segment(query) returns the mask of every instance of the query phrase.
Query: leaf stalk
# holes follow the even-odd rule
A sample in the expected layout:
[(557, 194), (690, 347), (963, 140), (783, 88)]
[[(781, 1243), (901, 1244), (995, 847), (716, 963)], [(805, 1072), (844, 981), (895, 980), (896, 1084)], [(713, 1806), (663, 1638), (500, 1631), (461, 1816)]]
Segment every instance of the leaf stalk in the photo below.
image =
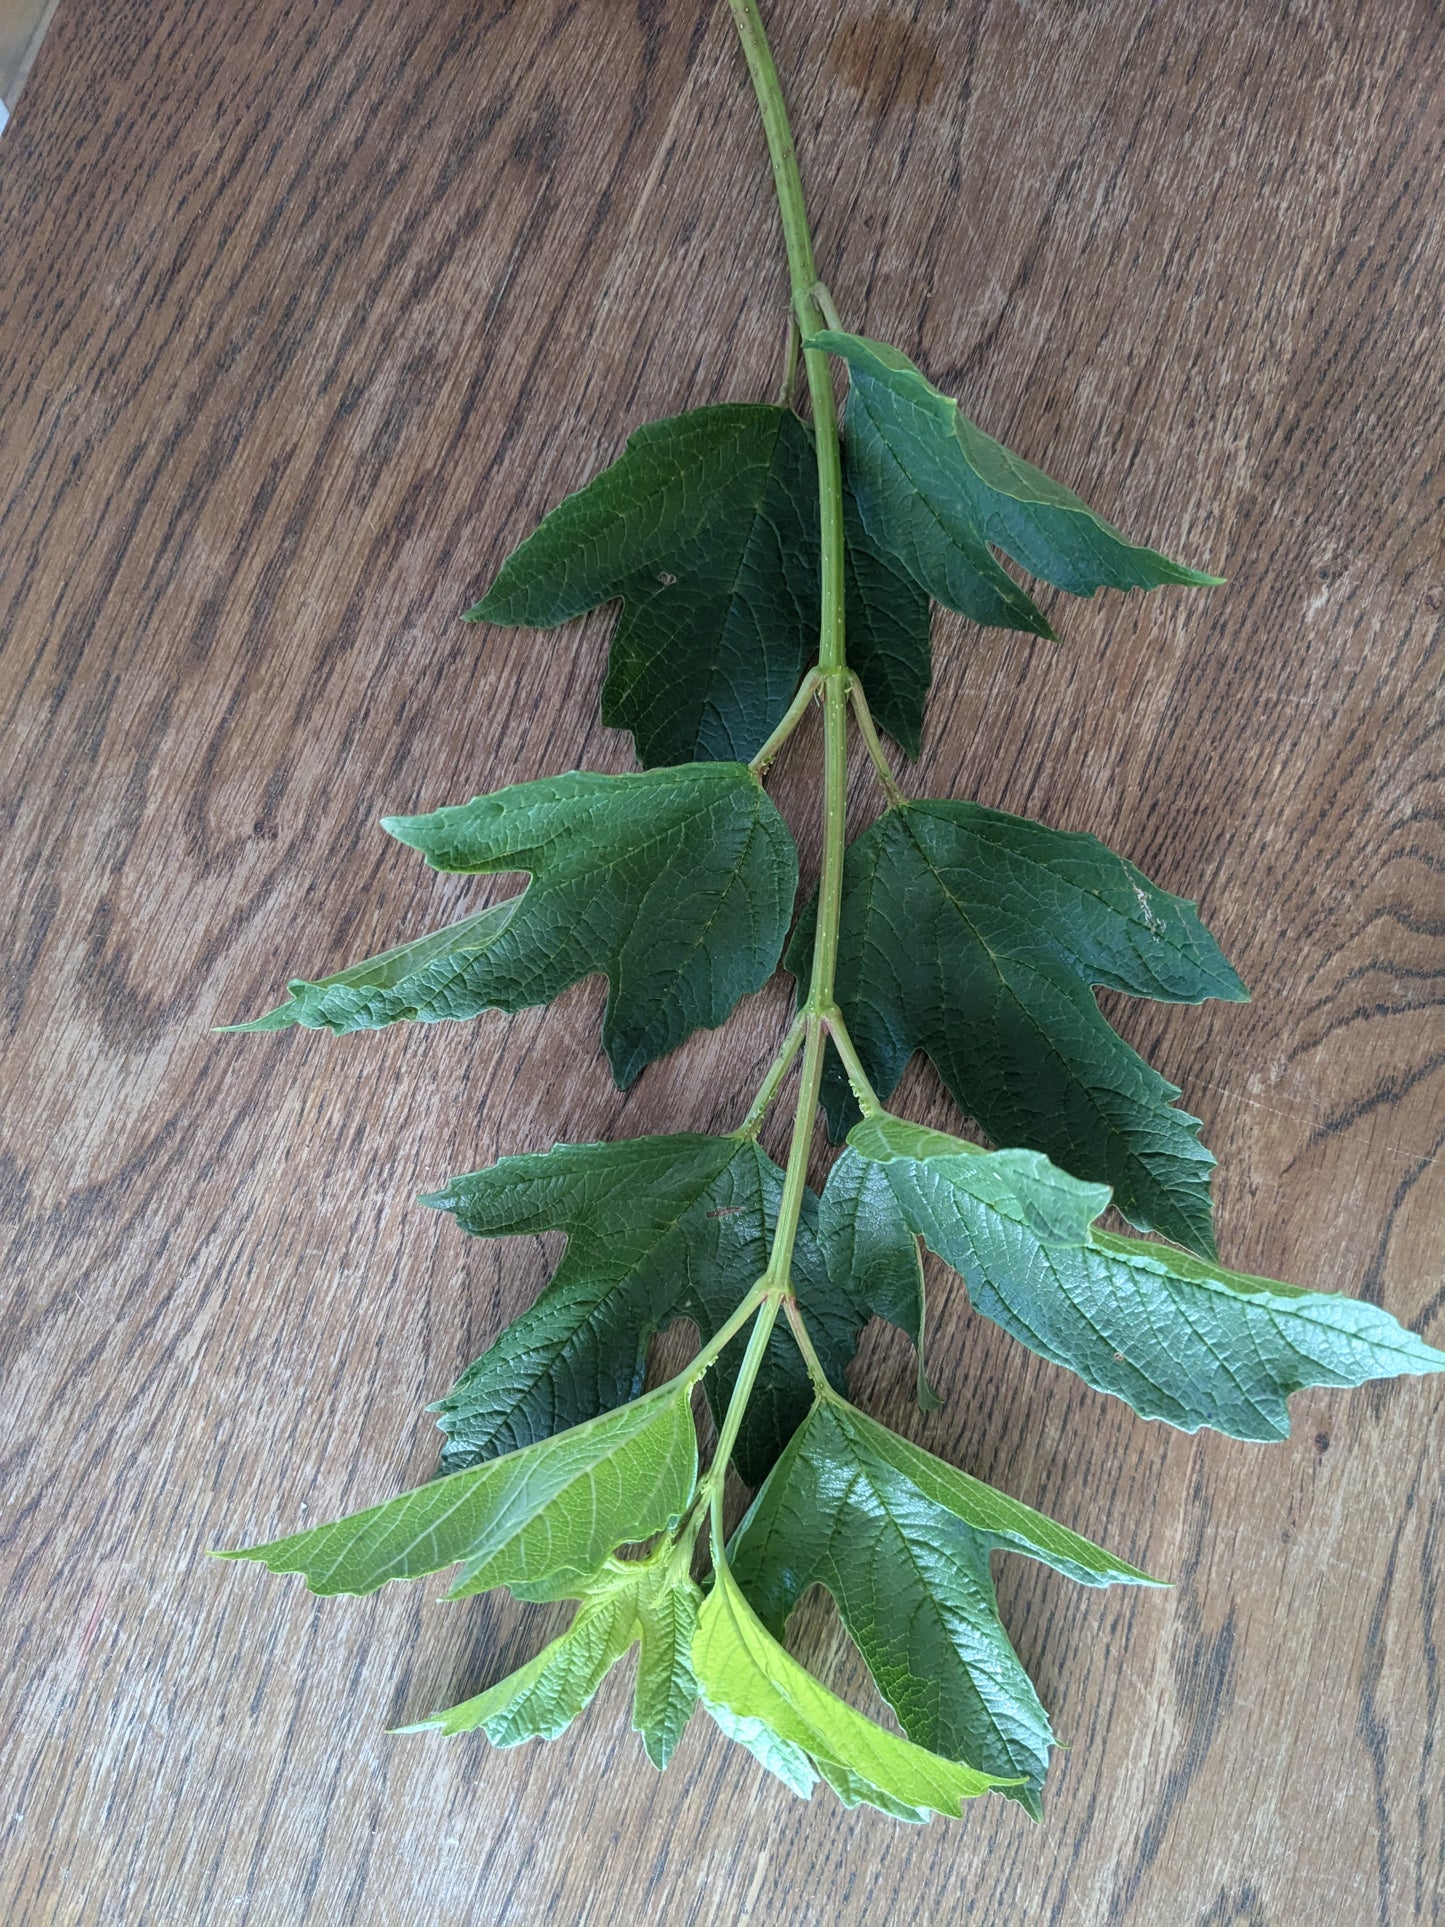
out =
[(875, 774), (891, 807), (898, 808), (905, 806), (906, 799), (899, 786), (880, 739), (860, 679), (852, 674), (849, 681), (849, 700), (861, 735), (866, 747)]
[(809, 669), (792, 701), (777, 726), (748, 764), (750, 769), (759, 779), (763, 776), (780, 750), (797, 728), (818, 690), (821, 675), (815, 666)]

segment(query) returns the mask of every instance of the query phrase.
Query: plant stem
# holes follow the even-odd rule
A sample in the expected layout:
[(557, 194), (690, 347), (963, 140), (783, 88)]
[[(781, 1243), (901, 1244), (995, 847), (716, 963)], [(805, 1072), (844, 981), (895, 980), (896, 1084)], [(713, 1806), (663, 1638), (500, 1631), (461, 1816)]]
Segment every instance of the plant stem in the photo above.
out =
[(823, 1068), (824, 1030), (822, 1020), (810, 1011), (806, 1021), (806, 1043), (787, 1167), (765, 1282), (770, 1288), (790, 1289), (791, 1258), (806, 1188), (807, 1169), (812, 1145)]
[(724, 1324), (707, 1343), (669, 1383), (675, 1387), (695, 1384), (712, 1365), (720, 1354), (748, 1323), (763, 1302), (769, 1291), (769, 1280), (765, 1277), (756, 1282)]
[(866, 1116), (881, 1114), (885, 1108), (868, 1078), (839, 1009), (835, 1006), (823, 1014), (829, 1034), (843, 1064), (855, 1097)]
[(752, 759), (749, 767), (755, 775), (761, 777), (797, 727), (818, 690), (820, 678), (817, 667), (809, 669), (787, 710), (777, 726)]
[(856, 720), (878, 780), (891, 807), (903, 807), (906, 800), (898, 785), (877, 731), (860, 680), (853, 675), (850, 679), (849, 696)]
[(830, 331), (845, 332), (837, 310), (825, 285), (820, 281), (815, 283), (812, 291), (814, 299), (817, 304)]
[(723, 1508), (726, 1470), (746, 1408), (776, 1320), (781, 1294), (773, 1291), (763, 1299), (719, 1434), (716, 1453), (704, 1483), (709, 1495), (714, 1559), (721, 1560), (724, 1542)]
[(749, 1111), (737, 1130), (738, 1136), (755, 1136), (803, 1040), (806, 1026), (806, 1013), (800, 1011), (795, 1018), (778, 1053), (760, 1085)]
[(796, 1342), (803, 1356), (814, 1391), (820, 1398), (835, 1399), (837, 1395), (829, 1382), (808, 1331), (796, 1296), (789, 1294), (783, 1301), (783, 1307)]
[[(826, 1046), (824, 1013), (833, 1011), (845, 840), (848, 675), (845, 646), (845, 589), (842, 473), (837, 410), (827, 354), (805, 347), (803, 355), (812, 406), (820, 504), (820, 625), (817, 665), (805, 685), (810, 696), (821, 682), (824, 706), (824, 837), (811, 976), (802, 1012), (806, 1020), (806, 1040), (788, 1161), (764, 1287), (766, 1294), (720, 1433), (711, 1506), (714, 1557), (723, 1557), (722, 1478), (781, 1302), (785, 1302), (810, 1371), (820, 1370), (791, 1290), (791, 1261), (804, 1201)], [(777, 72), (755, 0), (729, 0), (760, 108), (775, 181), (789, 267), (793, 308), (805, 342), (825, 326), (816, 292), (819, 282), (794, 144)], [(783, 721), (791, 727), (803, 710), (796, 701)], [(773, 747), (772, 738), (756, 760), (764, 764)]]

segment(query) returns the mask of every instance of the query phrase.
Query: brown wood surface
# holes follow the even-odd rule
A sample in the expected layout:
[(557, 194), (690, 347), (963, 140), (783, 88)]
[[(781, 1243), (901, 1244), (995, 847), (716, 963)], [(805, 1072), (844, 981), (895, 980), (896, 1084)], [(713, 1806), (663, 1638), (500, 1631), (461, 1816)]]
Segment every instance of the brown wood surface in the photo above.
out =
[[(625, 1678), (551, 1748), (385, 1735), (530, 1654), (558, 1616), (493, 1598), (443, 1608), (429, 1583), (347, 1602), (202, 1555), (385, 1496), (431, 1471), (436, 1437), (422, 1409), (544, 1282), (543, 1244), (469, 1247), (412, 1194), (499, 1154), (571, 1139), (732, 1121), (770, 1055), (787, 1000), (782, 983), (618, 1096), (598, 1052), (596, 981), (544, 1012), (377, 1036), (212, 1037), (207, 1027), (263, 1008), (289, 972), (332, 969), (484, 899), (380, 836), (375, 820), (570, 766), (627, 767), (627, 742), (595, 720), (608, 618), (546, 636), (462, 629), (456, 614), (546, 507), (614, 454), (640, 418), (775, 389), (786, 290), (759, 134), (723, 7), (700, 0), (534, 0), (532, 5), (66, 0), (0, 151), (0, 595), (4, 637), (5, 1213), (14, 1251), (5, 1324), (1, 1919), (26, 1923), (944, 1923), (1300, 1927), (1442, 1920), (1441, 1387), (1435, 1380), (1295, 1399), (1293, 1440), (1268, 1449), (1146, 1425), (968, 1316), (963, 1291), (938, 1277), (932, 1364), (948, 1403), (920, 1419), (897, 1335), (870, 1335), (854, 1381), (862, 1403), (960, 1463), (1178, 1582), (1168, 1595), (1093, 1594), (1015, 1560), (1001, 1572), (1004, 1613), (1071, 1750), (1057, 1757), (1043, 1829), (1000, 1801), (922, 1830), (791, 1798), (697, 1718), (662, 1780), (626, 1729)], [(827, 279), (850, 322), (902, 345), (985, 424), (1148, 539), (1230, 575), (1226, 592), (1053, 602), (1062, 648), (941, 619), (926, 755), (908, 782), (1094, 830), (1202, 908), (1256, 994), (1252, 1006), (1162, 1010), (1116, 1000), (1126, 1033), (1183, 1086), (1220, 1158), (1221, 1247), (1241, 1267), (1367, 1295), (1441, 1343), (1435, 1005), (1441, 453), (1442, 44), (1424, 0), (929, 5), (777, 0), (772, 9)], [(810, 729), (776, 784), (811, 861), (818, 741)], [(834, 1620), (810, 1610), (803, 1646), (828, 1677), (860, 1689)], [(933, 1081), (909, 1077), (918, 1114), (949, 1116)]]

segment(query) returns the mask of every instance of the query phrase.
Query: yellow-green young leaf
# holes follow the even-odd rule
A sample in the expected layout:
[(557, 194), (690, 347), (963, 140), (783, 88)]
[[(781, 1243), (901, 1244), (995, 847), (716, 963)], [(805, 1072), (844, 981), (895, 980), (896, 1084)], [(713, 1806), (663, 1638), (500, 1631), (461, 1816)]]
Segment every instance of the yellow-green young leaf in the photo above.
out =
[(639, 1593), (637, 1608), (639, 1652), (632, 1725), (641, 1736), (649, 1757), (659, 1770), (666, 1768), (696, 1703), (697, 1689), (691, 1662), (691, 1650), (703, 1595), (689, 1577), (683, 1576)]
[(274, 1030), (294, 1023), (340, 1031), (379, 1027), (401, 1020), (463, 1019), (491, 1009), (511, 1012), (549, 1002), (584, 976), (604, 972), (610, 985), (602, 1036), (617, 1082), (623, 1087), (695, 1029), (721, 1025), (741, 997), (762, 987), (775, 970), (794, 905), (798, 861), (790, 832), (756, 778), (741, 764), (721, 763), (619, 776), (572, 773), (524, 784), (420, 817), (384, 819), (384, 827), (441, 871), (481, 874), (526, 871), (533, 879), (521, 898), (317, 983), (293, 981), (289, 1002), (243, 1029)]
[[(623, 599), (602, 694), (602, 721), (631, 731), (644, 766), (753, 756), (781, 719), (816, 648), (820, 520), (813, 432), (788, 407), (728, 403), (645, 424), (630, 437), (623, 455), (555, 509), (507, 559), (485, 597), (466, 613), (468, 620), (549, 628), (617, 597)], [(850, 664), (862, 678), (877, 718), (915, 756), (930, 673), (929, 599), (901, 566), (871, 541), (848, 495), (845, 499), (846, 605)]]
[(1369, 1302), (1237, 1273), (1162, 1243), (1103, 1234), (1091, 1226), (1108, 1199), (1104, 1188), (1079, 1183), (1034, 1154), (984, 1151), (977, 1146), (885, 1116), (874, 1116), (850, 1133), (851, 1148), (882, 1166), (909, 1226), (965, 1278), (974, 1307), (1041, 1355), (1076, 1372), (1096, 1389), (1123, 1398), (1144, 1418), (1160, 1418), (1190, 1433), (1205, 1425), (1241, 1439), (1270, 1440), (1288, 1436), (1287, 1396), (1305, 1386), (1354, 1386), (1371, 1379), (1445, 1370), (1445, 1357)]
[[(548, 1153), (513, 1157), (454, 1180), (424, 1202), (452, 1211), (465, 1231), (487, 1237), (534, 1235), (553, 1228), (567, 1233), (567, 1248), (548, 1288), (467, 1370), (437, 1408), (447, 1439), (441, 1458), (446, 1472), (480, 1462), (635, 1398), (642, 1386), (649, 1339), (680, 1316), (693, 1320), (705, 1342), (719, 1330), (766, 1269), (782, 1191), (782, 1173), (751, 1137), (680, 1134), (583, 1145), (558, 1144)], [(793, 1282), (825, 1369), (840, 1391), (869, 1307), (856, 1298), (848, 1265), (824, 1259), (816, 1230), (818, 1203), (809, 1193), (804, 1201), (792, 1262)], [(757, 1487), (813, 1401), (807, 1371), (790, 1333), (775, 1328), (733, 1455), (744, 1483)], [(727, 1408), (746, 1343), (745, 1333), (726, 1349), (703, 1383), (717, 1423)]]
[(345, 1518), (276, 1541), (222, 1554), (226, 1558), (259, 1561), (275, 1572), (300, 1572), (314, 1594), (367, 1594), (392, 1579), (409, 1579), (457, 1564), (462, 1570), (448, 1597), (461, 1597), (503, 1585), (532, 1600), (573, 1597), (619, 1545), (645, 1540), (677, 1519), (691, 1500), (696, 1480), (697, 1450), (688, 1387), (664, 1386), (621, 1409), (467, 1471), (459, 1472)]
[(964, 1801), (1001, 1784), (1000, 1779), (942, 1758), (885, 1730), (833, 1694), (793, 1659), (757, 1618), (724, 1559), (718, 1561), (712, 1589), (702, 1607), (691, 1657), (701, 1699), (723, 1730), (738, 1738), (797, 1791), (805, 1791), (805, 1772), (820, 1772), (850, 1804), (863, 1800), (897, 1816), (924, 1818), (930, 1811), (958, 1817)]
[(906, 1441), (841, 1400), (820, 1400), (789, 1444), (735, 1536), (729, 1556), (738, 1583), (770, 1631), (779, 1639), (794, 1608), (812, 1583), (823, 1583), (834, 1596), (845, 1624), (909, 1737), (924, 1747), (993, 1774), (1022, 1776), (1022, 1784), (1004, 1790), (1036, 1816), (1053, 1736), (1048, 1719), (1000, 1621), (989, 1564), (992, 1551), (1021, 1552), (1089, 1585), (1154, 1583), (1136, 1568)]
[(561, 1733), (590, 1702), (611, 1666), (638, 1643), (639, 1651), (633, 1723), (656, 1767), (665, 1768), (697, 1700), (689, 1652), (702, 1594), (686, 1573), (678, 1574), (670, 1557), (635, 1563), (609, 1559), (588, 1585), (571, 1626), (527, 1664), (475, 1697), (401, 1730), (405, 1732), (440, 1731), (448, 1736), (481, 1729), (496, 1746), (509, 1746), (531, 1738), (552, 1739)]
[[(958, 1103), (997, 1143), (1042, 1151), (1068, 1172), (1112, 1186), (1115, 1203), (1135, 1225), (1158, 1230), (1207, 1256), (1214, 1250), (1209, 1181), (1215, 1159), (1198, 1141), (1199, 1121), (1174, 1106), (1179, 1092), (1119, 1037), (1097, 1006), (1095, 984), (1168, 1003), (1243, 999), (1247, 993), (1189, 902), (1164, 890), (1090, 834), (1064, 832), (972, 803), (922, 799), (887, 811), (847, 849), (837, 965), (837, 998), (868, 1077), (886, 1100), (915, 1049), (925, 1050)], [(835, 1134), (857, 1115), (839, 1066), (830, 1065), (824, 1092)], [(788, 968), (803, 975), (813, 920), (808, 913), (789, 947)]]
[(982, 432), (896, 348), (841, 332), (824, 332), (808, 343), (846, 359), (851, 379), (846, 438), (850, 472), (863, 524), (878, 545), (896, 556), (932, 597), (979, 622), (1051, 635), (1046, 618), (991, 553), (997, 547), (1044, 581), (1084, 597), (1103, 587), (1149, 589), (1161, 585), (1216, 586), (1220, 579), (1181, 565), (1146, 547), (1133, 545), (1077, 496)]

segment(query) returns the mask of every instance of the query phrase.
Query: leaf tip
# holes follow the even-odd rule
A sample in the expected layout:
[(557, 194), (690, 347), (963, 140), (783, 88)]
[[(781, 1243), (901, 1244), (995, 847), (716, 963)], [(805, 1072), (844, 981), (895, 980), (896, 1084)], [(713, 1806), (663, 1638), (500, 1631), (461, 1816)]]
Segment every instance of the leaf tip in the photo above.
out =
[(276, 1032), (290, 1027), (298, 1021), (296, 1013), (296, 1000), (292, 999), (286, 1003), (254, 1019), (236, 1023), (211, 1027), (211, 1034), (262, 1034)]

